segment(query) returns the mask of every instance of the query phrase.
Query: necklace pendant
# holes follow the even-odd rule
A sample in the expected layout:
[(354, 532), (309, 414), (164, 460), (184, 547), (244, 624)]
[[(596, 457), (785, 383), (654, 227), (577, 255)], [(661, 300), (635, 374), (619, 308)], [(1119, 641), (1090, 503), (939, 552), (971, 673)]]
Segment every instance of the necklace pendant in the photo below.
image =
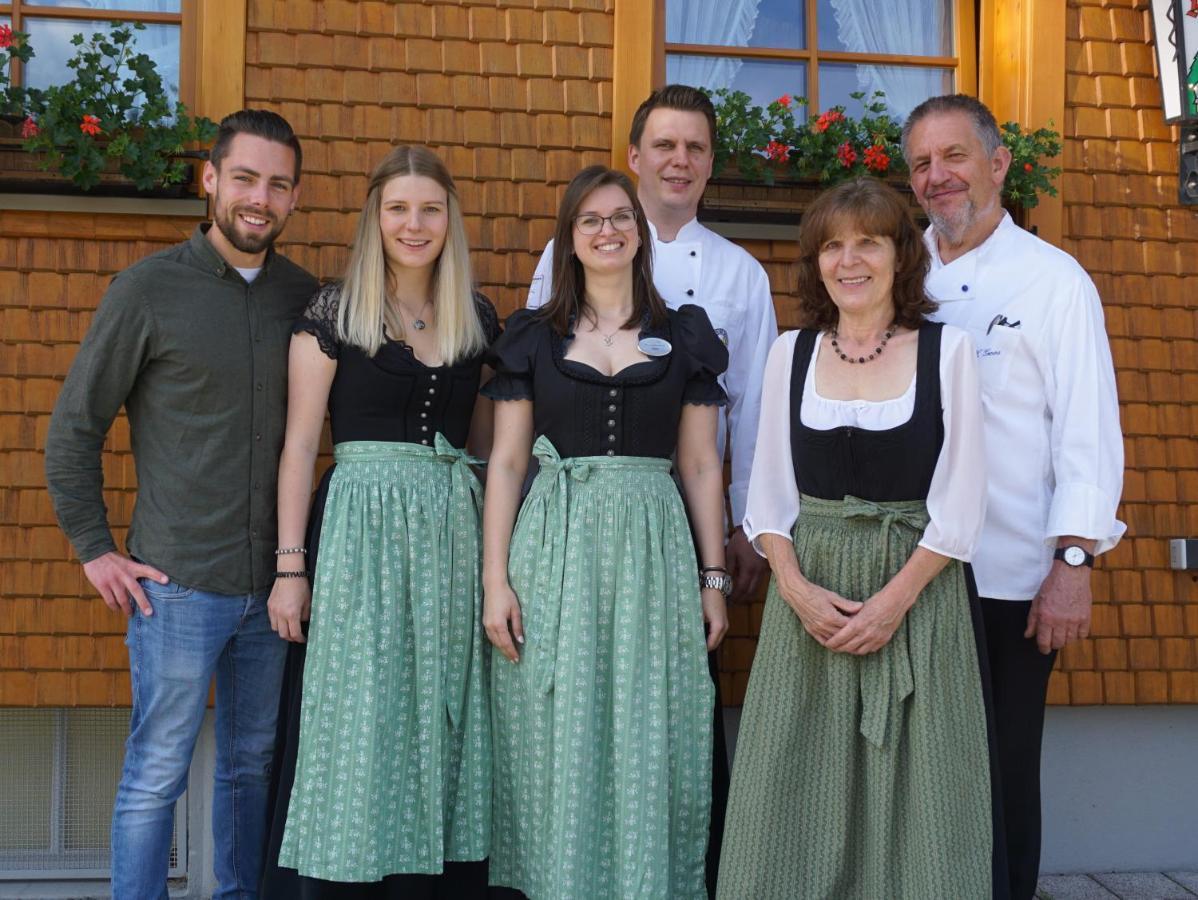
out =
[(416, 330), (420, 331), (424, 330), (427, 326), (424, 320), (417, 318), (413, 320), (413, 326)]
[(604, 335), (603, 338), (604, 345), (611, 347), (614, 343), (614, 335)]

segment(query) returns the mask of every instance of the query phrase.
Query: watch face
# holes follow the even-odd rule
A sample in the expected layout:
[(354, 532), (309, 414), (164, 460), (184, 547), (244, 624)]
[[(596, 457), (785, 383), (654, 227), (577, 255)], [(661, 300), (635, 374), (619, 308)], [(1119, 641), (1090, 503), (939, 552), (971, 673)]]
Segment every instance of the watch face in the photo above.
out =
[(1077, 546), (1071, 546), (1064, 549), (1063, 559), (1068, 565), (1076, 567), (1084, 564), (1086, 555), (1084, 550)]

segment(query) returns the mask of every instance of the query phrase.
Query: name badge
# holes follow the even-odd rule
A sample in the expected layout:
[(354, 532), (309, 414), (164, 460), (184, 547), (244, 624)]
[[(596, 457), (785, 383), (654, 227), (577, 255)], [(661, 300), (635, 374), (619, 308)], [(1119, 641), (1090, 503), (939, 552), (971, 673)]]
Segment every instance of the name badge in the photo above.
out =
[(669, 341), (661, 338), (648, 337), (638, 340), (638, 349), (647, 356), (654, 357), (663, 357), (669, 354), (672, 350), (672, 346)]

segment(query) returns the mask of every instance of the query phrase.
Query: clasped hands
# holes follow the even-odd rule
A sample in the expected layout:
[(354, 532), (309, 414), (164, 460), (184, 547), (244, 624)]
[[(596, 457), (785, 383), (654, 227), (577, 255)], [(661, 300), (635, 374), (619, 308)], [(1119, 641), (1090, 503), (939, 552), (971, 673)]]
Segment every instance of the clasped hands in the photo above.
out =
[(887, 645), (912, 603), (886, 586), (866, 602), (850, 600), (800, 577), (778, 581), (779, 594), (799, 618), (805, 630), (824, 647), (835, 652), (864, 655), (874, 652)]

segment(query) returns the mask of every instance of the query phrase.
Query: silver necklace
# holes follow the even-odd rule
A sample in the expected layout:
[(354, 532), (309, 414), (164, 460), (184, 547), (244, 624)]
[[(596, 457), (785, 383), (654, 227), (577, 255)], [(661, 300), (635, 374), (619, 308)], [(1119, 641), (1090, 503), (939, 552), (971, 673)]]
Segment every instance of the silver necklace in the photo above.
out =
[(895, 331), (896, 323), (892, 323), (887, 329), (875, 350), (868, 357), (862, 356), (854, 358), (842, 351), (838, 343), (838, 331), (834, 328), (830, 330), (831, 346), (840, 359), (851, 364), (864, 364), (873, 360), (882, 354), (885, 347)]
[[(412, 326), (416, 331), (421, 331), (427, 329), (427, 323), (421, 316), (426, 308), (429, 306), (432, 301), (431, 298), (426, 300), (419, 310), (417, 315), (413, 317)], [(396, 303), (402, 311), (407, 312), (397, 299)]]

